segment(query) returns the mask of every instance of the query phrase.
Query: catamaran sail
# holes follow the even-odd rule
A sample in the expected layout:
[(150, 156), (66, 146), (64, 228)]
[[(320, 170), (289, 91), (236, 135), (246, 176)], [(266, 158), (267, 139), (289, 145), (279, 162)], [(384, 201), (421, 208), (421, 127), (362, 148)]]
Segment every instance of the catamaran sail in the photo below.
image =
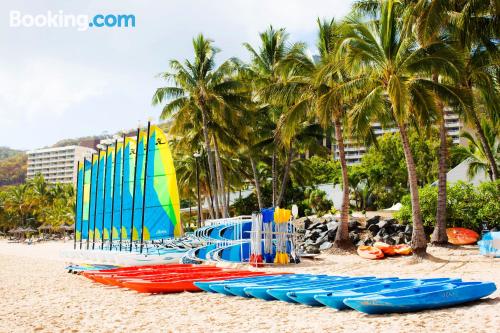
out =
[(148, 164), (146, 190), (146, 202), (144, 236), (144, 240), (163, 238), (175, 236), (176, 237), (182, 235), (182, 226), (180, 222), (180, 205), (175, 170), (172, 157), (165, 134), (158, 126), (151, 126), (149, 136), (148, 159)]
[(91, 241), (101, 242), (101, 248), (105, 241), (119, 242), (121, 240), (144, 241), (181, 236), (183, 231), (180, 219), (180, 204), (174, 165), (166, 136), (160, 128), (154, 125), (149, 127), (149, 132), (138, 131), (138, 140), (126, 138), (121, 142), (107, 148), (92, 157), (92, 162), (86, 161), (78, 171), (76, 218), (77, 237)]

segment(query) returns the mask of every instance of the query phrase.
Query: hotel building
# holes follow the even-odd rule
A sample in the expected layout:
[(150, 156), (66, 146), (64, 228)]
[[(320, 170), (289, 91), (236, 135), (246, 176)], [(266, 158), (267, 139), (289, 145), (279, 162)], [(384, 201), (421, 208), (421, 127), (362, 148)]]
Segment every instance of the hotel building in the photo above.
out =
[(57, 147), (53, 148), (46, 148), (29, 151), (27, 154), (28, 158), (27, 171), (27, 179), (32, 179), (39, 174), (43, 176), (45, 180), (51, 183), (71, 183), (76, 184), (77, 178), (77, 163), (85, 158), (90, 159), (92, 154), (97, 152), (95, 150), (87, 147), (78, 146), (72, 145), (74, 146)]

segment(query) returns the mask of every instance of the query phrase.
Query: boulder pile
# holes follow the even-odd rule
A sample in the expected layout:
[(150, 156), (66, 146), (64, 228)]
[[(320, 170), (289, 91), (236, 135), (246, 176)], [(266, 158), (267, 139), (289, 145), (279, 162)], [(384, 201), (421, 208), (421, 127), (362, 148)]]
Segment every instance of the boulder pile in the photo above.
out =
[[(411, 239), (412, 229), (411, 225), (406, 225), (398, 224), (397, 220), (391, 219), (381, 220), (380, 216), (375, 216), (362, 223), (357, 219), (351, 219), (349, 222), (349, 236), (351, 241), (355, 246), (368, 245), (372, 245), (376, 242), (383, 242), (392, 245), (405, 244), (409, 243)], [(299, 247), (303, 252), (315, 254), (319, 253), (332, 247), (340, 222), (340, 221), (331, 215), (326, 215), (322, 217), (305, 217), (297, 220), (295, 224), (296, 229), (299, 235), (298, 239), (299, 243)]]

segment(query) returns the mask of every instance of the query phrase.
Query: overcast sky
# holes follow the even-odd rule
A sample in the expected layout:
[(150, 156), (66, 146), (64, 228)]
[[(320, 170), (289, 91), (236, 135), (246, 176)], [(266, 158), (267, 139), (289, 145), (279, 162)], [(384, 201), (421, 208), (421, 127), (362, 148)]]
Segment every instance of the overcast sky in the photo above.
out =
[[(346, 0), (241, 0), (89, 1), (18, 1), (3, 0), (0, 5), (2, 15), (0, 33), (0, 145), (20, 149), (31, 149), (52, 144), (61, 139), (119, 131), (136, 127), (139, 121), (144, 124), (150, 116), (157, 121), (161, 109), (151, 107), (151, 98), (156, 87), (163, 85), (155, 75), (168, 69), (168, 60), (192, 58), (192, 37), (201, 32), (213, 40), (222, 51), (217, 58), (219, 63), (233, 55), (247, 61), (249, 55), (242, 46), (243, 42), (258, 44), (258, 34), (271, 24), (275, 27), (286, 27), (292, 41), (305, 41), (315, 54), (316, 18), (341, 18), (347, 13), (352, 1)], [(50, 10), (55, 13), (61, 10), (66, 14), (132, 14), (136, 16), (136, 28), (104, 28), (81, 31), (71, 28), (9, 27), (9, 16), (12, 9), (30, 15), (45, 14)]]

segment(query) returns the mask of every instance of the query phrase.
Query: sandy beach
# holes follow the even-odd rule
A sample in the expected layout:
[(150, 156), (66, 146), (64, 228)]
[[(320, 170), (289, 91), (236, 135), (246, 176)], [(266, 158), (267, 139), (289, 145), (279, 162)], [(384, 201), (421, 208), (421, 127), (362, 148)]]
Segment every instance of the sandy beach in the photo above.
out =
[[(500, 326), (500, 291), (496, 292), (488, 298), (481, 301), (452, 308), (414, 313), (385, 315), (367, 315), (352, 311), (338, 312), (327, 307), (316, 308), (279, 302), (272, 302), (204, 293), (188, 293), (164, 295), (147, 295), (112, 287), (107, 287), (93, 283), (81, 276), (66, 273), (64, 259), (59, 257), (60, 251), (71, 248), (71, 243), (51, 243), (31, 245), (15, 244), (0, 241), (0, 332), (114, 332), (126, 330), (136, 332), (325, 332), (394, 332), (403, 331), (426, 332), (496, 332)], [(305, 261), (299, 265), (279, 269), (288, 271), (353, 275), (366, 275), (410, 277), (459, 277), (465, 280), (490, 280), (500, 286), (500, 260), (479, 256), (476, 246), (454, 249), (430, 248), (431, 259), (417, 264), (409, 258), (391, 258), (380, 261), (368, 261), (356, 256), (323, 255), (316, 261)]]

